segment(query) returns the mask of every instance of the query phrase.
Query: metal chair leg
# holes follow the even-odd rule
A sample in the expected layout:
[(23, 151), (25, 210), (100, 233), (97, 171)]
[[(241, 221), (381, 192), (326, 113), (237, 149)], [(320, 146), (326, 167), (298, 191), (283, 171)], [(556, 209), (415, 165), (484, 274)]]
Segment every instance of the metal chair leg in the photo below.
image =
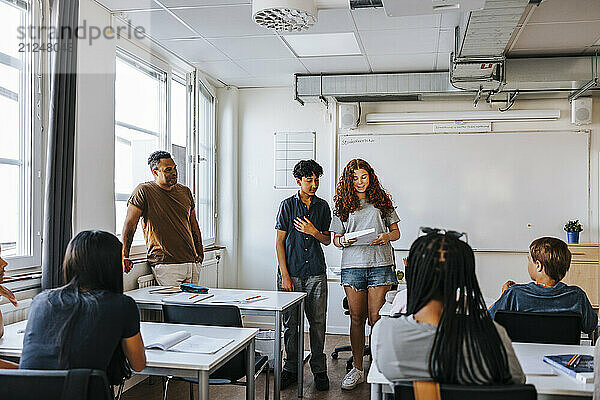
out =
[(269, 380), (270, 376), (268, 363), (266, 369), (265, 367), (266, 372), (265, 385), (265, 400), (269, 400)]
[(163, 389), (163, 400), (167, 400), (167, 395), (168, 385), (171, 378), (171, 377), (168, 376), (164, 382)]

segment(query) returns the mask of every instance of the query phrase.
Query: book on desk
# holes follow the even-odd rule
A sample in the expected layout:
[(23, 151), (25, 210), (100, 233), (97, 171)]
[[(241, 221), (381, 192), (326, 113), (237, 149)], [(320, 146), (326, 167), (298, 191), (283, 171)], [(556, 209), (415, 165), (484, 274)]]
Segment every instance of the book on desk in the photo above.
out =
[(234, 339), (226, 339), (216, 338), (198, 335), (192, 335), (186, 331), (182, 330), (153, 337), (144, 337), (145, 345), (146, 349), (157, 349), (165, 351), (169, 351), (206, 354), (214, 354), (231, 343)]
[(548, 355), (543, 357), (543, 361), (547, 363), (560, 372), (583, 383), (590, 383), (594, 382), (594, 357), (590, 355), (574, 354), (565, 354), (561, 355)]

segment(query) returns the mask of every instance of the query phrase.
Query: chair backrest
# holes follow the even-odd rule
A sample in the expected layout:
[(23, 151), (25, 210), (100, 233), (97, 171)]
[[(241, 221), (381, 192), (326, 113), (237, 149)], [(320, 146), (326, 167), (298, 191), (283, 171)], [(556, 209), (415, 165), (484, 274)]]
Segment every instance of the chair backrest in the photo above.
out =
[(34, 370), (0, 369), (0, 399), (21, 400), (36, 400), (40, 399), (49, 400), (113, 400), (109, 385), (104, 372), (99, 370)]
[[(201, 304), (185, 305), (163, 304), (162, 306), (164, 321), (168, 323), (175, 323), (216, 326), (237, 327), (243, 327), (240, 311), (238, 307), (231, 305), (223, 305)], [(243, 351), (234, 357), (210, 376), (211, 379), (224, 379), (236, 381), (246, 375), (246, 367), (247, 351)]]
[(581, 330), (581, 315), (574, 313), (566, 312), (528, 312), (506, 311), (497, 311), (495, 315), (494, 320), (505, 328), (509, 336), (513, 342), (543, 343), (554, 344), (563, 344), (576, 345), (580, 344)]
[[(528, 384), (493, 386), (466, 386), (460, 385), (440, 384), (441, 400), (504, 400), (508, 399), (513, 400), (537, 400), (537, 393), (534, 385)], [(394, 382), (394, 396), (395, 400), (414, 400), (413, 382)]]
[(185, 305), (163, 304), (162, 306), (164, 321), (168, 323), (178, 323), (213, 326), (243, 327), (242, 323), (241, 314), (239, 308), (233, 305), (194, 304), (190, 305)]

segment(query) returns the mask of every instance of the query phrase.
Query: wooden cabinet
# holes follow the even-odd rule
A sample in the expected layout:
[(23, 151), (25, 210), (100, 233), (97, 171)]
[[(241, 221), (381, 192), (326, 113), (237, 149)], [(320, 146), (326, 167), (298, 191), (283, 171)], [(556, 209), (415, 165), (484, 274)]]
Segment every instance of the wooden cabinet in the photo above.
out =
[(600, 304), (599, 280), (600, 276), (599, 270), (600, 254), (600, 245), (596, 244), (569, 244), (568, 246), (572, 255), (571, 265), (569, 270), (563, 281), (567, 284), (580, 286), (585, 291), (593, 307), (598, 308)]

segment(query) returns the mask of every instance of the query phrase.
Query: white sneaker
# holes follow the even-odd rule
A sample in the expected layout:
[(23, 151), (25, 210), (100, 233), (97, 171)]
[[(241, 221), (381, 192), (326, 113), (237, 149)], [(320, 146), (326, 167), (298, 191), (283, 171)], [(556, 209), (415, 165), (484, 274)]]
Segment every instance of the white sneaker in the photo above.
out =
[(341, 388), (345, 390), (351, 390), (355, 388), (360, 383), (364, 382), (364, 372), (360, 370), (353, 366), (353, 369), (347, 373), (343, 380), (341, 384)]

